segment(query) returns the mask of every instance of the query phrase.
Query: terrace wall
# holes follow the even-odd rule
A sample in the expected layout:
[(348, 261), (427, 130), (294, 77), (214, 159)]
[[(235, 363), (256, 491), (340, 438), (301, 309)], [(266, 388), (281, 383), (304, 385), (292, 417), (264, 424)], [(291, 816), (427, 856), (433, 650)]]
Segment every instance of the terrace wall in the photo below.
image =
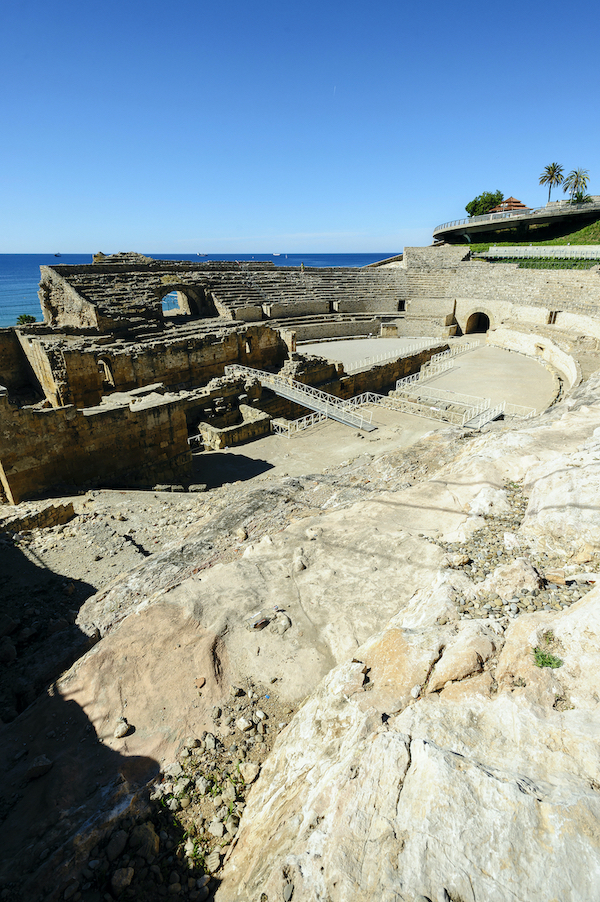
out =
[(121, 407), (100, 407), (83, 411), (70, 406), (57, 409), (19, 408), (9, 402), (7, 390), (0, 386), (0, 478), (6, 498), (14, 504), (45, 492), (58, 491), (66, 486), (73, 487), (143, 484), (180, 480), (188, 472), (191, 465), (191, 455), (188, 446), (185, 414), (177, 404), (161, 398)]

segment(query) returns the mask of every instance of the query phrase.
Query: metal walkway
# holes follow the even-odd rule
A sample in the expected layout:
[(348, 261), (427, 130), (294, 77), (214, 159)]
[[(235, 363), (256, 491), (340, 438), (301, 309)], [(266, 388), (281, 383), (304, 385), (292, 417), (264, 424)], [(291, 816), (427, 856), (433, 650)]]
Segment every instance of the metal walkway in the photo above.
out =
[(260, 370), (238, 365), (230, 365), (225, 367), (225, 374), (234, 376), (238, 375), (256, 378), (264, 386), (269, 388), (278, 395), (343, 424), (369, 432), (378, 429), (371, 423), (372, 413), (368, 416), (363, 415), (356, 412), (351, 400), (345, 401), (294, 380)]

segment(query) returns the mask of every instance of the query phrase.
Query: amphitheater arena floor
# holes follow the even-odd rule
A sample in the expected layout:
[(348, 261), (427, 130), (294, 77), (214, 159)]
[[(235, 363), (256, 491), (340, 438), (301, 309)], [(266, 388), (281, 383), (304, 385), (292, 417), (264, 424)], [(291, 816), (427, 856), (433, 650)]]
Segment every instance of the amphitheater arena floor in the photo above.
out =
[[(394, 450), (409, 447), (427, 433), (448, 427), (445, 423), (379, 408), (373, 408), (373, 422), (379, 429), (370, 433), (363, 433), (333, 421), (324, 422), (289, 438), (274, 434), (248, 444), (218, 452), (204, 452), (195, 456), (198, 479), (211, 487), (238, 480), (256, 479), (262, 476), (302, 476), (323, 471), (366, 454), (375, 457)], [(429, 382), (427, 386), (490, 398), (493, 404), (505, 400), (511, 403), (534, 407), (540, 412), (552, 402), (554, 383), (551, 373), (542, 365), (522, 355), (483, 345), (479, 348), (455, 358), (455, 367)], [(391, 341), (405, 348), (411, 339), (366, 339), (362, 340), (329, 342), (300, 346), (299, 351), (349, 363), (386, 352)]]

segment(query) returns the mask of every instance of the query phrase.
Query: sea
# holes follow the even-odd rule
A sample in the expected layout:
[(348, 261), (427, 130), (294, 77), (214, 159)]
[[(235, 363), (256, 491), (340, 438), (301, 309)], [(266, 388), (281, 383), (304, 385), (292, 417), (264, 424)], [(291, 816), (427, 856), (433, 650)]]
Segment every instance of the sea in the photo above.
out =
[[(92, 254), (66, 254), (0, 254), (0, 327), (15, 326), (18, 315), (27, 314), (34, 316), (37, 321), (44, 321), (37, 295), (41, 265), (88, 264), (92, 262)], [(152, 253), (146, 255), (154, 259), (201, 262), (216, 261), (261, 261), (272, 262), (277, 266), (299, 267), (302, 263), (306, 267), (362, 267), (398, 254), (401, 250), (383, 253), (320, 254), (316, 253), (294, 254), (192, 254)]]

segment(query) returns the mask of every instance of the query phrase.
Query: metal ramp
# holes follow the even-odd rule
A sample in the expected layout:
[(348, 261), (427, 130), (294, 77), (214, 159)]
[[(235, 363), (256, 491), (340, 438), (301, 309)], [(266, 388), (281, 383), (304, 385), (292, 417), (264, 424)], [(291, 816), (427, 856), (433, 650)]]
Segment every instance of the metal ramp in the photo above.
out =
[(357, 413), (351, 401), (345, 401), (294, 380), (260, 370), (233, 364), (225, 367), (225, 375), (233, 375), (250, 376), (258, 380), (264, 386), (269, 388), (277, 394), (306, 408), (343, 424), (369, 432), (378, 429), (371, 423), (372, 413), (368, 416)]
[(478, 430), (488, 423), (498, 418), (504, 413), (505, 403), (503, 402), (493, 407), (489, 407), (478, 413), (471, 419), (464, 423), (465, 427), (471, 429)]

